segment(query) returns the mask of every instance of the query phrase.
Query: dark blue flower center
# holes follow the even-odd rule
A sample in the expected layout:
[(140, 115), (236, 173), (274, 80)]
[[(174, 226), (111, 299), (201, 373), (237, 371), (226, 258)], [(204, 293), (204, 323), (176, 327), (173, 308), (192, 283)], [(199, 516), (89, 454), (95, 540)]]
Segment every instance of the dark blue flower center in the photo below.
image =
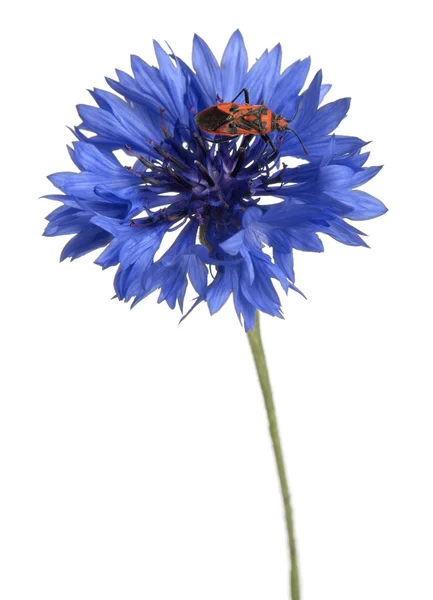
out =
[[(189, 219), (196, 220), (200, 227), (200, 242), (206, 245), (209, 250), (215, 250), (220, 243), (241, 229), (243, 214), (248, 207), (255, 206), (259, 200), (253, 197), (255, 187), (279, 182), (278, 175), (271, 176), (271, 167), (275, 160), (275, 155), (271, 158), (266, 151), (266, 145), (260, 140), (251, 136), (247, 139), (243, 138), (240, 144), (233, 140), (222, 143), (214, 143), (203, 139), (199, 134), (188, 131), (190, 135), (186, 137), (183, 131), (177, 131), (174, 136), (167, 135), (161, 145), (149, 140), (154, 155), (149, 159), (137, 155), (138, 160), (132, 171), (139, 175), (147, 188), (160, 195), (162, 208), (150, 212), (146, 218), (132, 220), (133, 226), (147, 226), (164, 221), (172, 223), (170, 230), (177, 229)], [(172, 192), (170, 198), (164, 195), (166, 190)]]

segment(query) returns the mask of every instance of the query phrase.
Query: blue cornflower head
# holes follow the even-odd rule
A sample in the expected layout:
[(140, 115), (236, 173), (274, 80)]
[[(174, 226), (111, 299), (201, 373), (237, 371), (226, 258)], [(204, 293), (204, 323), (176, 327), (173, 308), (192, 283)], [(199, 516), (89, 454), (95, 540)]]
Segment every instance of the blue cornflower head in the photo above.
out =
[[(235, 309), (246, 330), (252, 329), (256, 310), (282, 317), (281, 303), (274, 284), (279, 283), (286, 292), (294, 286), (293, 249), (320, 253), (324, 247), (318, 234), (326, 234), (347, 245), (366, 245), (360, 231), (347, 221), (371, 219), (387, 211), (382, 202), (357, 188), (372, 178), (380, 168), (364, 166), (368, 156), (361, 138), (332, 134), (349, 109), (349, 98), (322, 104), (330, 85), (324, 85), (319, 71), (303, 92), (311, 60), (299, 60), (281, 72), (281, 46), (265, 51), (249, 70), (246, 48), (239, 30), (231, 36), (220, 65), (205, 42), (197, 35), (193, 42), (192, 68), (155, 42), (158, 67), (152, 67), (135, 55), (131, 61), (133, 76), (117, 70), (118, 80), (106, 79), (115, 93), (97, 89), (90, 93), (98, 106), (78, 105), (82, 122), (74, 131), (77, 138), (69, 152), (79, 172), (59, 172), (48, 178), (63, 193), (47, 196), (63, 204), (49, 215), (45, 236), (72, 234), (60, 257), (75, 259), (91, 251), (103, 248), (95, 262), (102, 267), (118, 266), (114, 281), (116, 297), (135, 304), (158, 289), (158, 302), (165, 301), (173, 309), (177, 303), (182, 311), (188, 280), (198, 294), (195, 303), (206, 302), (212, 315), (233, 295)], [(239, 139), (204, 132), (197, 125), (196, 115), (205, 109), (233, 99), (245, 87), (249, 92), (249, 103), (285, 116), (294, 132), (276, 130), (263, 137), (257, 129)], [(159, 258), (155, 257), (164, 239), (168, 248)], [(261, 112), (255, 126), (260, 128)]]

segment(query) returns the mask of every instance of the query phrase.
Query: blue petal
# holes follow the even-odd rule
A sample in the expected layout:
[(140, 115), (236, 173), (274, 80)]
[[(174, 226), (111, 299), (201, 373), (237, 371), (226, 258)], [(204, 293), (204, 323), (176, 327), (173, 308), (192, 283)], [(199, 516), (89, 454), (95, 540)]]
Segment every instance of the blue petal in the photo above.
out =
[(199, 79), (192, 69), (183, 61), (179, 57), (175, 57), (178, 63), (183, 72), (186, 82), (186, 87), (187, 101), (184, 102), (187, 106), (189, 103), (189, 108), (193, 108), (198, 112), (209, 106), (212, 102), (205, 91)]
[[(95, 190), (96, 186), (108, 180), (104, 176), (86, 171), (76, 173), (57, 173), (49, 176), (48, 179), (57, 187), (67, 194), (73, 195), (85, 200), (98, 200)], [(120, 187), (128, 187), (132, 185), (131, 176), (125, 169), (122, 176), (118, 176), (115, 180), (113, 178), (112, 185)], [(136, 178), (137, 186), (141, 180)]]
[(158, 300), (158, 304), (165, 300), (170, 307), (174, 310), (177, 300), (182, 311), (183, 307), (183, 302), (187, 286), (187, 280), (185, 272), (175, 268), (165, 269), (165, 274)]
[(192, 57), (193, 65), (201, 84), (208, 97), (208, 105), (212, 105), (216, 102), (217, 96), (222, 94), (221, 72), (217, 61), (213, 54), (204, 40), (197, 35), (194, 35), (193, 52)]
[[(111, 112), (96, 107), (85, 105), (78, 105), (77, 108), (79, 114), (83, 121), (81, 128), (97, 133), (103, 140), (113, 144), (117, 148), (121, 148), (126, 144), (135, 145), (135, 140), (131, 140), (128, 134), (120, 124)], [(95, 139), (90, 137), (88, 141), (94, 143)]]
[(291, 126), (298, 131), (302, 131), (308, 127), (315, 116), (319, 103), (322, 78), (322, 72), (318, 71), (316, 74), (307, 90), (301, 96), (302, 100), (299, 109), (298, 113)]
[[(356, 137), (336, 135), (334, 137), (335, 148), (334, 150), (335, 156), (339, 156), (356, 151), (366, 145), (366, 142)], [(329, 144), (329, 137), (323, 137), (320, 139), (310, 139), (307, 144), (308, 158), (310, 161), (321, 160), (327, 151)], [(282, 148), (284, 153), (297, 157), (305, 159), (305, 155), (299, 143), (294, 136), (286, 135)]]
[(165, 108), (170, 113), (176, 113), (176, 107), (159, 70), (149, 65), (137, 56), (131, 55), (131, 66), (137, 83), (145, 98), (152, 102), (156, 108)]
[(91, 215), (75, 208), (70, 206), (61, 206), (54, 210), (47, 218), (49, 222), (44, 232), (44, 235), (49, 237), (61, 235), (65, 235), (78, 233), (89, 226)]
[(350, 188), (357, 187), (367, 182), (372, 178), (380, 171), (382, 167), (376, 167), (364, 168), (357, 172), (351, 167), (340, 164), (331, 164), (319, 169), (317, 179), (317, 184), (319, 188), (323, 190), (339, 188)]
[(349, 110), (350, 104), (350, 98), (344, 98), (327, 104), (319, 109), (314, 117), (308, 125), (308, 130), (303, 134), (307, 140), (309, 135), (316, 136), (329, 134), (338, 126)]
[(288, 98), (298, 96), (305, 83), (310, 67), (311, 61), (310, 57), (306, 58), (306, 59), (297, 61), (288, 67), (283, 73), (269, 102), (269, 104), (274, 112), (282, 112), (287, 105)]
[(199, 258), (199, 257), (195, 255), (191, 255), (188, 260), (188, 274), (192, 285), (196, 292), (201, 296), (205, 294), (208, 276), (208, 272), (207, 268)]
[(350, 220), (368, 220), (383, 215), (388, 210), (382, 202), (369, 194), (359, 190), (354, 190), (345, 192), (332, 191), (332, 197), (347, 205), (353, 209), (346, 215)]
[(244, 228), (247, 228), (254, 223), (261, 220), (263, 216), (263, 212), (260, 208), (256, 206), (257, 207), (252, 207), (246, 210), (243, 215), (242, 224)]
[(232, 268), (224, 268), (224, 270), (218, 270), (217, 274), (214, 280), (207, 289), (206, 296), (206, 300), (211, 314), (214, 314), (219, 311), (229, 298), (232, 292), (232, 274), (231, 272)]
[(242, 250), (244, 246), (245, 234), (245, 229), (244, 229), (233, 235), (220, 244), (220, 247), (228, 254), (234, 256), (238, 254)]
[(295, 281), (294, 264), (293, 256), (293, 252), (279, 252), (274, 250), (273, 255), (275, 262), (288, 278), (293, 282)]
[(304, 229), (298, 228), (300, 229), (292, 229), (290, 232), (290, 237), (293, 248), (304, 251), (311, 252), (323, 252), (324, 248), (322, 242), (316, 233), (305, 228)]
[(61, 261), (62, 261), (69, 257), (73, 260), (82, 256), (94, 250), (105, 246), (110, 242), (112, 238), (111, 234), (108, 233), (95, 226), (90, 226), (83, 230), (72, 238), (65, 246), (61, 254)]
[[(110, 87), (119, 94), (124, 96), (128, 101), (144, 108), (149, 118), (152, 114), (156, 122), (158, 122), (161, 108), (165, 107), (170, 104), (168, 101), (164, 101), (160, 99), (143, 92), (133, 78), (131, 78), (133, 84), (127, 86), (119, 82), (107, 77), (106, 80)], [(170, 121), (170, 112), (165, 116)]]
[(352, 183), (355, 173), (350, 167), (339, 165), (328, 165), (318, 170), (317, 178), (316, 182), (319, 190), (324, 190), (342, 187), (346, 187), (348, 188), (352, 187)]
[(72, 159), (78, 168), (83, 171), (89, 171), (96, 173), (106, 174), (118, 171), (124, 171), (124, 169), (116, 158), (112, 153), (102, 151), (91, 144), (84, 142), (73, 142), (73, 149), (69, 149), (70, 154)]
[(76, 173), (70, 172), (60, 172), (48, 176), (48, 178), (52, 184), (67, 194), (78, 196), (85, 199), (96, 199), (94, 192), (94, 187), (101, 182), (101, 176), (93, 173), (85, 172)]
[(114, 94), (103, 90), (96, 90), (92, 93), (98, 100), (103, 99), (105, 104), (107, 104), (121, 126), (131, 139), (137, 138), (139, 141), (142, 137), (146, 140), (151, 137), (154, 130), (152, 118), (148, 115), (143, 119), (143, 114), (134, 109), (131, 105)]
[(222, 83), (222, 98), (227, 102), (231, 101), (242, 89), (245, 85), (245, 79), (248, 67), (248, 57), (243, 38), (239, 30), (236, 30), (231, 37), (224, 52), (221, 65)]
[(282, 54), (282, 49), (280, 44), (277, 44), (269, 53), (267, 59), (267, 69), (264, 75), (264, 78), (262, 92), (263, 97), (259, 100), (264, 100), (266, 105), (268, 104), (277, 83), (280, 77)]
[(265, 75), (268, 70), (269, 53), (266, 50), (262, 55), (253, 65), (246, 75), (245, 86), (250, 91), (250, 102), (253, 104), (257, 104), (264, 99), (263, 87)]
[(51, 195), (47, 195), (43, 196), (43, 198), (57, 201), (61, 202), (67, 206), (75, 208), (80, 208), (75, 197), (67, 195), (59, 194), (49, 194)]
[[(133, 237), (129, 237), (124, 243), (120, 252), (120, 261), (125, 268), (144, 256), (148, 257), (149, 262), (152, 259), (161, 244), (163, 236), (168, 226), (165, 222), (162, 226), (158, 225), (147, 228), (137, 228), (139, 231)], [(131, 227), (131, 229), (136, 229)]]
[(119, 262), (119, 258), (121, 246), (121, 241), (115, 238), (113, 238), (112, 242), (108, 245), (100, 255), (96, 258), (94, 262), (98, 265), (105, 269), (109, 267), (117, 265)]
[(319, 105), (320, 105), (325, 97), (328, 93), (332, 87), (330, 84), (322, 84), (321, 87), (319, 99)]
[(244, 270), (240, 279), (240, 288), (242, 293), (249, 302), (258, 309), (271, 315), (276, 316), (281, 314), (281, 307), (279, 298), (271, 279), (269, 278), (270, 273), (263, 270), (264, 263), (271, 261), (267, 255), (263, 255), (263, 258), (254, 260), (255, 279), (252, 283), (247, 273)]
[(368, 247), (365, 241), (359, 236), (364, 234), (338, 217), (335, 220), (329, 223), (327, 227), (323, 227), (322, 231), (331, 237), (346, 245), (353, 246), (361, 246)]
[(375, 176), (382, 170), (382, 165), (377, 167), (372, 167), (364, 168), (353, 176), (351, 184), (351, 187), (358, 187), (363, 184), (367, 182)]
[(185, 115), (184, 95), (186, 90), (185, 85), (185, 79), (182, 70), (178, 67), (175, 66), (172, 60), (159, 44), (158, 42), (154, 41), (154, 47), (160, 69), (161, 77), (165, 83), (168, 90), (173, 100), (173, 103), (176, 114), (182, 121)]

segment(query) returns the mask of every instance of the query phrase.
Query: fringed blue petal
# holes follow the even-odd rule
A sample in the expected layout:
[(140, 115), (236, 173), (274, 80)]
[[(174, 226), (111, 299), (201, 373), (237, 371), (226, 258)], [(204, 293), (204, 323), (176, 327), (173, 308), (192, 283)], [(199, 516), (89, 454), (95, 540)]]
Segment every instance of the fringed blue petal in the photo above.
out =
[(243, 38), (238, 29), (231, 37), (223, 54), (221, 66), (222, 90), (222, 98), (227, 102), (231, 101), (242, 89), (245, 85), (245, 79), (248, 67), (248, 57)]

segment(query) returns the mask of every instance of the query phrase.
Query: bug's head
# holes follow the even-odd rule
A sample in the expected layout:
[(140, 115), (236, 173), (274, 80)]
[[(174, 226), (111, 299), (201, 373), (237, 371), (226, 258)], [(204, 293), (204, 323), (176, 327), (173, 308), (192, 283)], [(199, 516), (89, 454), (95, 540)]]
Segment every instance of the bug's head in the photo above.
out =
[(305, 154), (308, 155), (308, 153), (301, 139), (294, 129), (288, 126), (295, 118), (298, 113), (299, 108), (302, 98), (300, 98), (298, 104), (295, 114), (292, 119), (288, 120), (282, 115), (278, 114), (279, 115), (274, 115), (273, 125), (277, 131), (289, 131), (293, 133), (296, 137), (300, 143)]
[(287, 121), (284, 117), (283, 115), (276, 115), (275, 125), (277, 131), (283, 131), (287, 130), (288, 126), (288, 122)]

